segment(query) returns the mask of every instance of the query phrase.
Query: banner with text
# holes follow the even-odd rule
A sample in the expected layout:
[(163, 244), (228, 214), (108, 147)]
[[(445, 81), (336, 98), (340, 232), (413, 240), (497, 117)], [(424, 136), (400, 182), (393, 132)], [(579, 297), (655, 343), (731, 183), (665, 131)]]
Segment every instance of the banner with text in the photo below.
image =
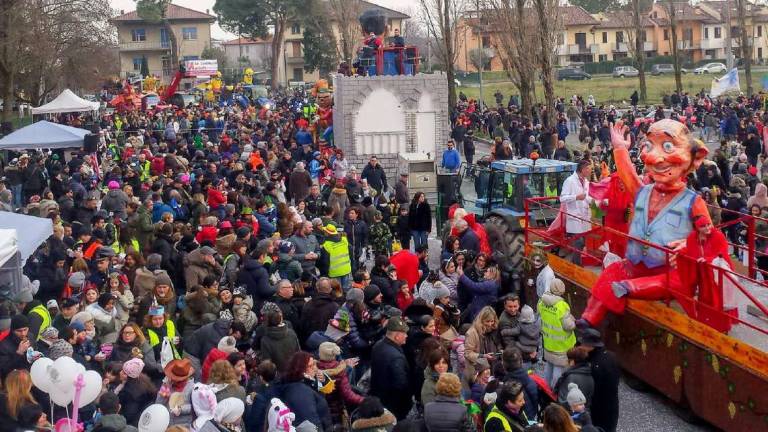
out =
[(210, 76), (215, 75), (218, 69), (217, 59), (207, 59), (205, 60), (189, 60), (185, 61), (186, 76)]

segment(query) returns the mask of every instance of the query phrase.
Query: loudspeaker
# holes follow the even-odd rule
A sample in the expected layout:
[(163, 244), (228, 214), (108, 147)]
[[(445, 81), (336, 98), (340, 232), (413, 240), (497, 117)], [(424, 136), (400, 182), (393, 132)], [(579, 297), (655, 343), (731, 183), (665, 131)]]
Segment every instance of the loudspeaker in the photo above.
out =
[(87, 153), (96, 153), (98, 148), (99, 140), (99, 136), (94, 134), (89, 134), (84, 137), (83, 149)]
[(459, 202), (460, 198), (461, 178), (459, 174), (437, 174), (437, 186), (439, 194), (442, 196), (442, 201), (443, 205), (450, 205), (454, 203)]

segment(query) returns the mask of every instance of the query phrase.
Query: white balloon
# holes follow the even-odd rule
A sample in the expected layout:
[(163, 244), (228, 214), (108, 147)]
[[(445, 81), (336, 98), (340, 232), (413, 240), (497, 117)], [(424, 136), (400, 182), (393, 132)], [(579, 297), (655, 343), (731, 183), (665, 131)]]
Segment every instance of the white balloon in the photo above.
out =
[(32, 365), (30, 370), (30, 374), (33, 384), (39, 389), (45, 393), (49, 393), (50, 388), (50, 382), (48, 378), (48, 368), (52, 366), (54, 362), (51, 359), (43, 357), (35, 361)]
[(70, 357), (61, 357), (54, 361), (52, 367), (48, 369), (49, 373), (49, 377), (52, 384), (51, 390), (53, 391), (57, 390), (74, 394), (74, 384), (78, 375), (85, 372), (84, 366), (76, 362)]
[(170, 423), (170, 414), (167, 408), (161, 404), (153, 404), (146, 408), (142, 413), (138, 422), (138, 432), (164, 432), (168, 427)]
[(84, 386), (81, 392), (79, 400), (79, 408), (82, 408), (95, 400), (101, 392), (102, 386), (102, 378), (98, 372), (94, 371), (87, 371), (83, 374), (84, 382)]
[(74, 395), (74, 387), (73, 385), (69, 392), (53, 389), (49, 394), (51, 401), (57, 405), (65, 407), (72, 402)]

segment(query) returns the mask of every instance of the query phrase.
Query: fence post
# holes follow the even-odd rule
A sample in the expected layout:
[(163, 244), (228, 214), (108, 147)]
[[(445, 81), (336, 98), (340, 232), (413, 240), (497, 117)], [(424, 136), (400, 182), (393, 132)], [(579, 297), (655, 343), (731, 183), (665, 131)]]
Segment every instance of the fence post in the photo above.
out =
[(755, 243), (756, 239), (755, 232), (755, 218), (750, 216), (747, 226), (747, 231), (748, 261), (748, 269), (749, 277), (754, 279), (756, 275), (755, 274)]

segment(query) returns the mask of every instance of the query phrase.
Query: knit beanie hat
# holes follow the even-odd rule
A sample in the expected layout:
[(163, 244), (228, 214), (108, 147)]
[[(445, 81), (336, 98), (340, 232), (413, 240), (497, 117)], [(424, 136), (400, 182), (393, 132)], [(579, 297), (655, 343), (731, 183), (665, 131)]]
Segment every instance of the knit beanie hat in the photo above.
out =
[(232, 353), (237, 351), (235, 338), (231, 336), (226, 336), (221, 338), (218, 344), (217, 348), (221, 351), (228, 353)]
[(435, 298), (437, 299), (447, 297), (451, 296), (450, 295), (450, 290), (443, 284), (439, 282), (434, 283), (435, 290), (436, 288), (435, 294)]
[(565, 286), (563, 281), (559, 279), (555, 278), (550, 283), (549, 290), (551, 294), (558, 296), (565, 294)]
[(381, 294), (381, 291), (377, 285), (373, 284), (371, 284), (364, 288), (363, 292), (364, 294), (364, 301), (367, 303), (373, 301), (377, 296)]
[(127, 376), (134, 379), (139, 377), (145, 365), (142, 359), (136, 358), (132, 358), (124, 363), (123, 366), (122, 371), (126, 373)]
[(46, 340), (53, 341), (57, 340), (59, 337), (59, 333), (58, 329), (52, 326), (50, 326), (43, 330), (41, 334), (41, 338)]
[(341, 355), (341, 350), (339, 346), (335, 343), (331, 342), (324, 342), (319, 345), (318, 354), (320, 361), (331, 361), (335, 360), (336, 356)]
[(173, 284), (170, 278), (166, 272), (158, 272), (155, 276), (155, 287), (159, 286), (160, 285), (165, 285), (173, 288)]
[(29, 328), (30, 322), (28, 317), (22, 314), (16, 314), (11, 319), (11, 323), (10, 330), (13, 331), (18, 330), (24, 328)]
[(52, 360), (56, 361), (55, 360), (61, 357), (72, 357), (73, 353), (73, 347), (66, 340), (60, 339), (50, 345), (48, 357)]
[(533, 309), (528, 305), (524, 305), (520, 313), (519, 322), (524, 323), (531, 323), (535, 322), (535, 315)]
[(586, 404), (586, 398), (576, 383), (569, 383), (568, 386), (567, 401), (570, 406), (573, 406), (581, 404)]
[(349, 302), (354, 302), (352, 303), (360, 302), (364, 300), (364, 295), (363, 291), (357, 288), (351, 288), (347, 291), (346, 296), (346, 300)]

